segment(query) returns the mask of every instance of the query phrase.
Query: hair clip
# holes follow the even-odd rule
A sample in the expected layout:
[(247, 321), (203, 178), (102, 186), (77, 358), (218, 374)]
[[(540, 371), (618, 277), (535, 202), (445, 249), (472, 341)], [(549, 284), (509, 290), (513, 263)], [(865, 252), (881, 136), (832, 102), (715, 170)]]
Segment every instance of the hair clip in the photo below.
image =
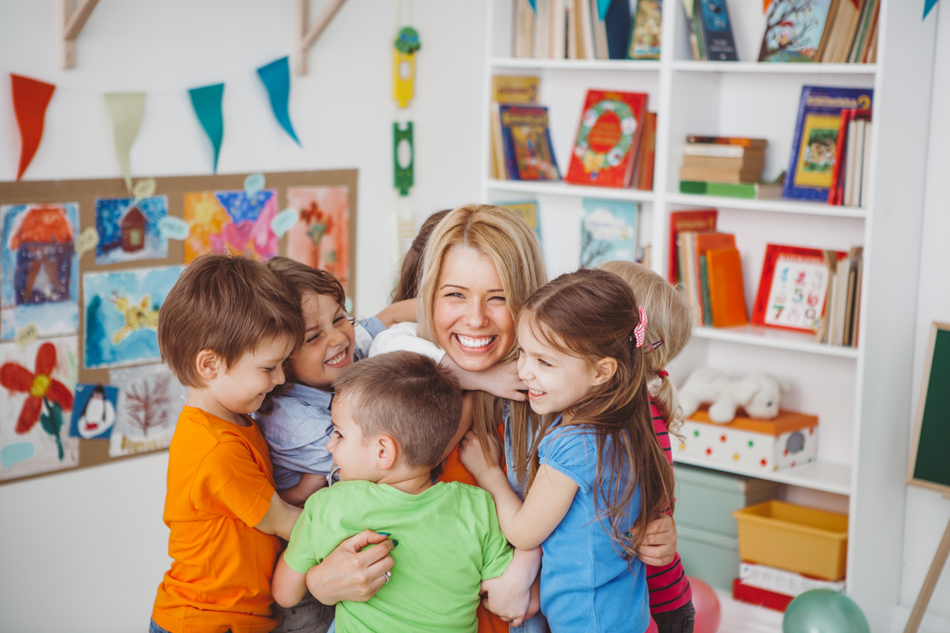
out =
[(639, 348), (643, 345), (646, 327), (648, 322), (644, 307), (641, 305), (639, 308), (639, 323), (636, 327), (633, 335), (636, 340), (636, 347)]
[(649, 354), (655, 351), (664, 344), (664, 339), (660, 339), (656, 341), (645, 346), (645, 354)]
[(661, 379), (667, 378), (670, 374), (666, 371), (664, 370), (660, 370), (657, 372), (657, 376)]

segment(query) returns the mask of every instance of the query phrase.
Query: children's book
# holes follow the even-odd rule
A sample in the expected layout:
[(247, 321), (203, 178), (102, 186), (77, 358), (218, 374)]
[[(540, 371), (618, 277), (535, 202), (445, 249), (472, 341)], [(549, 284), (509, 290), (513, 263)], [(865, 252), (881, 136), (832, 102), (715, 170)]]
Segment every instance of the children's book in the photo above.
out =
[(630, 187), (638, 149), (643, 129), (648, 95), (644, 93), (633, 93), (614, 91), (588, 90), (578, 130), (576, 141), (565, 180), (572, 183), (616, 187)]
[(656, 126), (657, 122), (656, 113), (647, 112), (644, 121), (644, 128), (640, 143), (639, 154), (637, 160), (635, 183), (637, 189), (649, 191), (653, 189), (655, 158)]
[(708, 278), (712, 323), (713, 327), (726, 327), (746, 325), (748, 322), (740, 253), (737, 249), (710, 250), (706, 255), (708, 272)]
[(636, 261), (639, 239), (639, 203), (584, 198), (582, 202), (583, 210), (581, 233), (581, 245), (580, 268), (593, 268), (604, 262), (612, 260)]
[(626, 59), (628, 50), (629, 38), (631, 34), (631, 18), (630, 7), (627, 2), (613, 1), (609, 5), (605, 18), (605, 24), (609, 59)]
[(529, 105), (515, 105), (501, 104), (499, 108), (501, 134), (508, 177), (513, 180), (560, 180), (560, 174), (558, 170), (548, 125), (548, 110), (545, 106)]
[(677, 245), (679, 234), (685, 231), (704, 232), (715, 231), (718, 214), (717, 209), (699, 209), (686, 211), (676, 211), (670, 213), (670, 236), (668, 256), (669, 260), (669, 282), (675, 284), (681, 282), (683, 278), (677, 255), (678, 251)]
[(820, 51), (831, 8), (840, 0), (773, 0), (768, 10), (765, 29), (759, 55), (758, 62), (803, 62), (808, 63), (820, 61)]
[(821, 201), (827, 201), (835, 167), (835, 161), (842, 110), (849, 108), (871, 108), (873, 92), (871, 88), (839, 88), (815, 86), (804, 86), (802, 90), (789, 167), (785, 182), (784, 197), (788, 198)]
[(523, 201), (501, 202), (497, 203), (498, 205), (506, 208), (518, 214), (528, 225), (536, 235), (539, 245), (543, 245), (542, 238), (538, 201), (534, 200), (521, 200)]
[(705, 48), (705, 59), (716, 61), (738, 61), (735, 42), (729, 18), (726, 0), (698, 0), (697, 5), (699, 10), (703, 44)]
[(629, 59), (659, 59), (661, 46), (662, 20), (662, 0), (638, 0), (630, 41), (629, 54)]
[(540, 85), (540, 77), (530, 76), (496, 75), (492, 77), (492, 102), (510, 104), (537, 104)]

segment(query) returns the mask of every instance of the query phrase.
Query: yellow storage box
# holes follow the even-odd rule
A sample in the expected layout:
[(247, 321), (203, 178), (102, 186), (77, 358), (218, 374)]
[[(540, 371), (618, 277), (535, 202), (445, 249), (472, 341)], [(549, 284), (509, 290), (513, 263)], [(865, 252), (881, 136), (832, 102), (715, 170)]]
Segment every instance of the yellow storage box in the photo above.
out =
[(845, 576), (848, 526), (848, 516), (814, 509), (778, 501), (771, 500), (733, 512), (738, 524), (739, 555), (742, 560), (776, 567), (832, 581), (842, 580)]

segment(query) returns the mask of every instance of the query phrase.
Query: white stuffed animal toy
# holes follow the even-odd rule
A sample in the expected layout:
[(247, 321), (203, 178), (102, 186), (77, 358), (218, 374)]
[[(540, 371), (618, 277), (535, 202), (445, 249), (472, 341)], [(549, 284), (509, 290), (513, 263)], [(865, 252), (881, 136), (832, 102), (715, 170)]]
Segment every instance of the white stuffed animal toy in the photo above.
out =
[(679, 390), (679, 402), (684, 420), (696, 412), (701, 404), (710, 402), (709, 417), (713, 422), (724, 424), (734, 420), (737, 408), (742, 407), (749, 417), (766, 420), (775, 418), (778, 414), (781, 394), (789, 391), (788, 385), (772, 376), (761, 373), (752, 373), (736, 380), (730, 379), (720, 371), (709, 367), (704, 367), (694, 371)]

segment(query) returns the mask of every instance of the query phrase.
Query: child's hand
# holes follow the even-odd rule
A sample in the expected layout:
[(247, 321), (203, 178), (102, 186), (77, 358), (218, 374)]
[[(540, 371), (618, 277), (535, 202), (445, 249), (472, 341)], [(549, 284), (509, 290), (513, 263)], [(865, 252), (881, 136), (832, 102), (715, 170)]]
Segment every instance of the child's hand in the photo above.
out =
[(513, 590), (502, 576), (497, 578), (482, 581), (481, 587), (487, 594), (482, 601), (483, 606), (511, 626), (520, 626), (527, 617), (531, 601), (531, 590)]
[(464, 391), (484, 391), (497, 397), (518, 401), (526, 400), (526, 386), (518, 376), (517, 362), (498, 363), (488, 369), (478, 372), (471, 372), (460, 368), (447, 353), (439, 364), (450, 369)]
[(486, 456), (481, 443), (474, 431), (469, 430), (460, 442), (458, 456), (461, 463), (477, 480), (481, 480), (485, 475), (495, 469), (500, 470), (501, 449), (494, 440), (489, 440), (488, 452), (490, 457)]
[(646, 527), (645, 535), (639, 550), (639, 557), (642, 562), (655, 567), (664, 566), (672, 562), (676, 553), (677, 535), (675, 523), (670, 515), (663, 515), (662, 517), (650, 522)]

